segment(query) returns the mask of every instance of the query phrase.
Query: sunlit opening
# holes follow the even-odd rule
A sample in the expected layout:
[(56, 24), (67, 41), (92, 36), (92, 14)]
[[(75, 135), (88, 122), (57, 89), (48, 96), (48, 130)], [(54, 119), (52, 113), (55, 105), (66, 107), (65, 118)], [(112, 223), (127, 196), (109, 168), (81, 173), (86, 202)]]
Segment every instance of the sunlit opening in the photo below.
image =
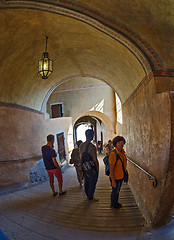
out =
[(73, 128), (72, 123), (69, 128), (68, 133), (67, 140), (69, 149), (68, 153), (69, 151), (69, 157), (70, 159), (70, 154), (71, 152), (70, 151), (74, 148), (73, 139)]
[(122, 114), (122, 108), (120, 99), (116, 93), (115, 94), (116, 98), (116, 102), (117, 116), (117, 123), (118, 121), (121, 125), (123, 123)]
[(72, 123), (69, 128), (68, 133), (67, 139), (69, 148), (72, 149), (73, 149), (74, 145), (73, 147), (73, 128)]
[(87, 129), (91, 129), (90, 125), (86, 123), (87, 124), (82, 124), (78, 126), (76, 132), (77, 130), (77, 141), (81, 140), (83, 142), (87, 141), (86, 140), (85, 132)]

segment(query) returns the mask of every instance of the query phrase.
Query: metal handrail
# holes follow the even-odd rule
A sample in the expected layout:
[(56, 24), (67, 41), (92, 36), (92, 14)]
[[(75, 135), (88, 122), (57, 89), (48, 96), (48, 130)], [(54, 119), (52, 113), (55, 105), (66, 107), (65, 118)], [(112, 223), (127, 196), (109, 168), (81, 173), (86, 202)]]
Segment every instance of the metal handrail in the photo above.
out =
[(143, 171), (143, 172), (149, 176), (149, 180), (153, 180), (153, 187), (156, 188), (158, 184), (158, 183), (157, 179), (145, 170), (140, 166), (133, 161), (128, 157), (126, 158), (137, 167)]

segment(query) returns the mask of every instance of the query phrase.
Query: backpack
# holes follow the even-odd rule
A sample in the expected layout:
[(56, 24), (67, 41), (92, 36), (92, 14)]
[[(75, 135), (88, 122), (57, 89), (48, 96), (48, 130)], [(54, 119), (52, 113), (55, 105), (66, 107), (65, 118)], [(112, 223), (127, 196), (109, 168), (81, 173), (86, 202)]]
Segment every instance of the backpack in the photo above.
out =
[(97, 174), (97, 171), (96, 166), (93, 160), (93, 157), (89, 155), (91, 154), (88, 153), (88, 150), (90, 142), (89, 142), (86, 147), (86, 149), (84, 153), (82, 154), (81, 161), (82, 170), (84, 174), (84, 175), (88, 177), (93, 176)]
[(109, 154), (112, 152), (115, 152), (116, 154), (116, 159), (115, 166), (119, 158), (118, 159), (118, 155), (116, 151), (114, 150), (112, 150), (112, 151), (104, 157), (103, 161), (105, 165), (105, 175), (109, 176), (110, 172), (109, 161)]
[[(129, 176), (127, 169), (126, 172), (124, 168), (123, 162), (118, 153), (114, 150), (110, 151), (113, 152), (115, 152), (116, 156), (116, 161), (114, 166), (116, 166), (117, 161), (120, 159), (121, 161), (124, 174), (123, 180), (126, 184), (128, 182)], [(104, 157), (103, 161), (105, 165), (105, 175), (109, 176), (110, 172), (109, 161), (109, 155), (110, 153)]]
[(109, 154), (107, 154), (103, 159), (103, 161), (105, 165), (105, 175), (109, 176), (110, 172), (109, 165)]
[(75, 148), (75, 150), (74, 148), (71, 154), (70, 164), (75, 164), (78, 160), (79, 162), (80, 157), (79, 154), (80, 156), (79, 149)]

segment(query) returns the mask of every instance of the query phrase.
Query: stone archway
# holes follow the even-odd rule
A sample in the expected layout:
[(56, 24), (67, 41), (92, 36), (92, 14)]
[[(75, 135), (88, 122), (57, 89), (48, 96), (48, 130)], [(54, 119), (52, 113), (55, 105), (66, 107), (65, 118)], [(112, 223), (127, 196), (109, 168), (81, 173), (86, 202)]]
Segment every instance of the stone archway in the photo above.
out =
[(103, 124), (102, 128), (104, 137), (105, 141), (111, 139), (115, 136), (115, 127), (112, 122), (109, 118), (109, 117), (102, 113), (97, 111), (87, 111), (89, 112), (85, 112), (80, 115), (74, 120), (73, 125), (73, 127), (78, 120), (79, 119), (85, 116), (86, 116), (92, 117), (100, 119)]

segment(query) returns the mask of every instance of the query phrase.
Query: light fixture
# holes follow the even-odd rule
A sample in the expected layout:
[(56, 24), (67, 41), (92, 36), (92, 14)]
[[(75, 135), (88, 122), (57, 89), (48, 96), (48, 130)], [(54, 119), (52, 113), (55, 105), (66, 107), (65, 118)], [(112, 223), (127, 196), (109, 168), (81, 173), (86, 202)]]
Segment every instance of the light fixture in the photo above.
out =
[(42, 56), (42, 58), (43, 59), (39, 60), (38, 65), (38, 75), (44, 79), (47, 79), (53, 71), (53, 62), (50, 58), (49, 60), (49, 55), (47, 51), (47, 46), (48, 36), (46, 36), (46, 44), (45, 51)]

